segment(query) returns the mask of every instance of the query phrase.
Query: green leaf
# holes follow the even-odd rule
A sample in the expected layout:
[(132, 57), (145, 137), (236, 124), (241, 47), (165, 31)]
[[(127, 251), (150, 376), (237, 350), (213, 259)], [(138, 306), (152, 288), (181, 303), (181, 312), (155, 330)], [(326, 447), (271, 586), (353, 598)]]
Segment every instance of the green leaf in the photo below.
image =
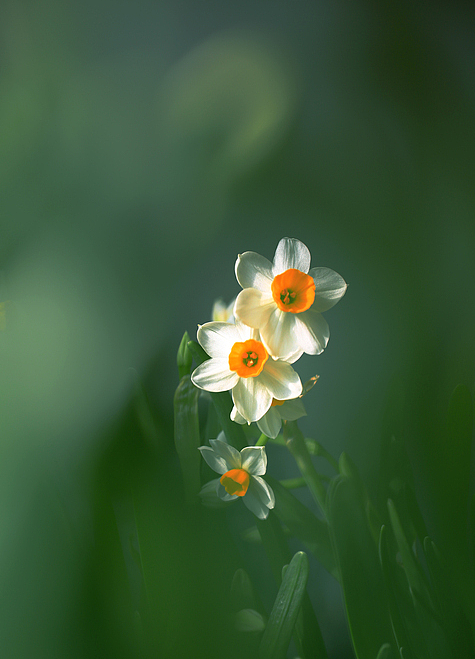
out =
[[(442, 656), (448, 659), (452, 657), (448, 639), (444, 629), (444, 625), (437, 607), (437, 600), (431, 589), (425, 573), (409, 545), (393, 502), (389, 500), (388, 505), (391, 522), (407, 579), (408, 584), (413, 601), (413, 611), (407, 618), (411, 624), (411, 636), (414, 643), (414, 653), (419, 656), (435, 657)], [(406, 613), (409, 607), (405, 607)]]
[(403, 529), (393, 501), (389, 499), (387, 504), (392, 527), (396, 540), (411, 591), (416, 595), (427, 609), (435, 616), (434, 608), (431, 599), (429, 585), (421, 567), (409, 545)]
[(177, 354), (177, 363), (179, 374), (180, 379), (185, 375), (190, 375), (193, 357), (188, 346), (190, 340), (187, 332), (185, 332), (182, 338)]
[(376, 657), (382, 645), (395, 642), (392, 629), (387, 598), (376, 545), (369, 528), (364, 503), (359, 490), (352, 480), (342, 476), (338, 476), (333, 479), (328, 492), (328, 508), (330, 530), (338, 562), (348, 620), (356, 656), (360, 659)]
[[(412, 600), (407, 587), (407, 580), (405, 579), (402, 586), (400, 577), (401, 569), (396, 563), (395, 558), (391, 559), (389, 548), (388, 530), (384, 524), (381, 528), (379, 547), (379, 552), (388, 601), (393, 630), (396, 638), (397, 647), (410, 648), (410, 634), (406, 620), (407, 616), (414, 616), (414, 609)], [(407, 655), (409, 658), (409, 651)]]
[(446, 568), (443, 564), (443, 560), (435, 544), (430, 538), (426, 537), (424, 541), (424, 552), (431, 581), (439, 609), (443, 619), (444, 626), (454, 657), (462, 657), (475, 655), (470, 626), (461, 608), (460, 603), (451, 588)]
[[(316, 657), (319, 659), (329, 659), (326, 650), (318, 621), (316, 617), (309, 597), (307, 592), (305, 592), (294, 628), (293, 639), (295, 643), (299, 657), (302, 659), (310, 659)], [(283, 580), (289, 565), (284, 565), (282, 572), (282, 578)]]
[(184, 375), (176, 390), (174, 398), (174, 437), (176, 450), (180, 461), (187, 499), (191, 502), (198, 501), (198, 495), (200, 488), (200, 466), (201, 458), (198, 448), (200, 444), (198, 408), (198, 401), (199, 391), (192, 383), (189, 375)]
[(281, 586), (279, 590), (260, 644), (259, 653), (260, 659), (284, 659), (289, 645), (305, 591), (309, 571), (308, 558), (304, 552), (297, 552), (292, 559), (285, 573)]
[(310, 438), (305, 438), (305, 442), (307, 447), (308, 452), (313, 456), (324, 457), (334, 469), (337, 473), (339, 469), (337, 461), (333, 457), (317, 440)]
[(277, 516), (293, 535), (303, 542), (332, 576), (339, 580), (338, 571), (332, 548), (328, 524), (319, 519), (288, 490), (278, 481), (267, 475), (266, 479), (274, 491), (276, 501), (274, 511)]

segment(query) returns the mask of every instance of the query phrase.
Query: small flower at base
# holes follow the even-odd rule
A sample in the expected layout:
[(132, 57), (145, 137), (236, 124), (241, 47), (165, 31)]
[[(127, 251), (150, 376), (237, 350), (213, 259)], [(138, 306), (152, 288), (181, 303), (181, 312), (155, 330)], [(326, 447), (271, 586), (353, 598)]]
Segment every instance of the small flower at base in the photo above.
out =
[(203, 446), (199, 448), (203, 458), (214, 471), (222, 476), (201, 488), (209, 493), (210, 488), (215, 487), (217, 496), (225, 502), (241, 498), (248, 509), (261, 519), (266, 519), (270, 510), (275, 506), (275, 498), (272, 489), (262, 477), (266, 473), (267, 459), (265, 448), (252, 446), (246, 447), (239, 452), (224, 441), (224, 433), (220, 433), (219, 438), (215, 440), (210, 440), (210, 447)]

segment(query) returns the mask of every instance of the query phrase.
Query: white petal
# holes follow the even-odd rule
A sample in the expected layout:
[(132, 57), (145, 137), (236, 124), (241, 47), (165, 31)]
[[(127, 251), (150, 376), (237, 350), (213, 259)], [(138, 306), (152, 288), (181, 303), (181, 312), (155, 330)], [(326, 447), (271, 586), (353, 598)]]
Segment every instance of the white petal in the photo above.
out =
[(253, 328), (258, 329), (266, 324), (272, 311), (278, 307), (272, 297), (265, 295), (260, 291), (254, 288), (246, 288), (237, 296), (234, 308), (234, 315), (243, 323)]
[(299, 345), (302, 347), (307, 354), (320, 354), (325, 348), (328, 342), (330, 334), (328, 324), (322, 315), (312, 308), (300, 314), (296, 315), (295, 331)]
[(217, 490), (217, 486), (219, 483), (219, 479), (215, 479), (205, 484), (201, 489), (199, 495), (201, 499), (203, 504), (208, 507), (217, 509), (225, 507), (223, 501), (218, 497)]
[(315, 285), (315, 300), (312, 306), (313, 309), (319, 312), (323, 312), (334, 306), (346, 292), (347, 285), (343, 278), (337, 273), (329, 268), (321, 267), (316, 267), (309, 270), (309, 275), (314, 279)]
[(242, 469), (255, 476), (260, 476), (266, 474), (267, 458), (265, 447), (261, 446), (250, 446), (241, 450)]
[(226, 462), (227, 468), (225, 471), (228, 471), (232, 469), (241, 469), (241, 455), (239, 451), (230, 445), (226, 443), (219, 440), (210, 440), (210, 445), (219, 456)]
[(291, 364), (295, 363), (302, 355), (304, 352), (304, 350), (303, 349), (299, 349), (298, 351), (289, 357), (284, 360)]
[(275, 497), (272, 489), (265, 480), (258, 476), (255, 476), (250, 479), (249, 489), (258, 496), (264, 505), (269, 508), (274, 508), (275, 504)]
[(199, 493), (200, 498), (201, 497), (207, 497), (213, 493), (216, 498), (217, 494), (216, 492), (217, 486), (218, 481), (219, 483), (219, 479), (215, 479), (211, 481), (210, 481), (204, 485), (202, 487)]
[(289, 312), (285, 312), (275, 307), (274, 311), (270, 314), (267, 324), (260, 329), (261, 338), (270, 355), (276, 359), (287, 359), (293, 357), (301, 348), (297, 342), (294, 332), (295, 318), (296, 314)]
[(223, 358), (228, 359), (232, 347), (235, 342), (240, 340), (239, 333), (234, 324), (222, 322), (209, 322), (199, 327), (197, 337), (200, 344), (210, 357), (215, 358)]
[(229, 364), (228, 359), (221, 359), (213, 358), (204, 362), (194, 370), (191, 377), (192, 382), (198, 387), (205, 390), (213, 392), (226, 391), (232, 389), (238, 381), (239, 377), (236, 372), (229, 369)]
[(258, 377), (239, 378), (238, 384), (233, 388), (232, 393), (233, 401), (239, 412), (246, 420), (249, 423), (256, 421), (264, 415), (270, 407), (272, 400), (272, 394), (259, 382), (262, 372)]
[(311, 256), (309, 250), (304, 244), (297, 239), (291, 238), (283, 238), (278, 245), (275, 253), (273, 267), (273, 275), (275, 276), (289, 269), (296, 269), (307, 274), (310, 268)]
[(285, 401), (283, 405), (276, 408), (282, 419), (289, 420), (296, 420), (307, 415), (303, 402), (299, 397), (295, 399)]
[(235, 266), (235, 270), (237, 279), (242, 288), (254, 288), (264, 292), (270, 292), (273, 278), (272, 264), (269, 260), (254, 252), (248, 251), (243, 254), (238, 256)]
[(270, 392), (273, 397), (279, 400), (285, 400), (298, 397), (302, 391), (302, 384), (298, 375), (291, 365), (284, 361), (268, 359), (264, 366), (263, 370), (257, 378)]
[(217, 438), (216, 439), (224, 443), (228, 443), (227, 440), (226, 436), (223, 430), (221, 430), (217, 436)]
[(246, 423), (246, 421), (239, 412), (236, 407), (234, 405), (230, 415), (231, 420), (237, 423), (242, 425)]
[(243, 501), (247, 508), (253, 513), (260, 519), (266, 519), (269, 513), (269, 510), (260, 499), (258, 495), (253, 491), (251, 489), (251, 482), (247, 492), (243, 497)]
[(221, 483), (219, 479), (217, 481), (217, 486), (216, 491), (219, 498), (224, 501), (231, 501), (239, 498), (238, 495), (233, 495), (229, 494)]
[(275, 439), (279, 433), (282, 425), (282, 420), (280, 415), (277, 410), (281, 407), (271, 407), (268, 411), (257, 423), (260, 431), (269, 437)]
[(206, 447), (199, 447), (199, 450), (203, 458), (211, 469), (217, 473), (221, 475), (225, 473), (229, 470), (228, 466), (224, 458), (215, 452), (212, 448)]

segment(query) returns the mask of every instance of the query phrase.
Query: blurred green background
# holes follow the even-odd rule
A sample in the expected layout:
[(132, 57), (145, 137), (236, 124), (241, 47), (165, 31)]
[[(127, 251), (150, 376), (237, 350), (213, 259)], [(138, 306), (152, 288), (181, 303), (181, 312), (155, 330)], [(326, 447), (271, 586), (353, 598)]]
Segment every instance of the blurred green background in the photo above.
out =
[[(214, 299), (230, 300), (239, 291), (233, 268), (237, 254), (250, 249), (271, 258), (282, 236), (298, 237), (311, 249), (313, 265), (330, 266), (348, 281), (347, 295), (326, 315), (332, 334), (325, 354), (298, 362), (302, 379), (320, 374), (303, 428), (336, 456), (344, 449), (352, 455), (372, 492), (377, 492), (383, 412), (398, 390), (397, 429), (408, 450), (416, 477), (416, 490), (432, 536), (442, 539), (451, 518), (439, 490), (449, 449), (441, 442), (450, 393), (461, 382), (473, 392), (475, 353), (474, 329), (475, 235), (474, 225), (475, 13), (469, 3), (344, 1), (258, 2), (69, 2), (65, 0), (3, 1), (0, 13), (1, 56), (0, 101), (1, 270), (0, 395), (0, 649), (6, 659), (164, 656), (233, 657), (237, 652), (227, 626), (226, 605), (232, 572), (245, 563), (221, 514), (184, 505), (180, 472), (173, 445), (173, 393), (178, 381), (174, 358), (183, 332), (209, 320)], [(314, 583), (318, 613), (332, 658), (350, 656), (337, 585), (322, 578)], [(140, 586), (137, 528), (150, 580), (145, 594)], [(296, 475), (294, 466), (275, 448), (279, 477)], [(145, 597), (149, 601), (150, 620), (136, 619)]]

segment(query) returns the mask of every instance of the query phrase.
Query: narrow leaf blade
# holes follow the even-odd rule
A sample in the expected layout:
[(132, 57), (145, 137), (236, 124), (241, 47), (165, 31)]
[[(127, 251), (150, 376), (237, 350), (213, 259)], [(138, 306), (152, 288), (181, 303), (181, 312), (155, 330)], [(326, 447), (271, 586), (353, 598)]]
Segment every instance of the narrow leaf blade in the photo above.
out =
[(261, 641), (259, 653), (260, 659), (284, 659), (286, 654), (304, 595), (307, 582), (309, 569), (308, 558), (304, 552), (297, 552), (292, 559), (286, 571)]

